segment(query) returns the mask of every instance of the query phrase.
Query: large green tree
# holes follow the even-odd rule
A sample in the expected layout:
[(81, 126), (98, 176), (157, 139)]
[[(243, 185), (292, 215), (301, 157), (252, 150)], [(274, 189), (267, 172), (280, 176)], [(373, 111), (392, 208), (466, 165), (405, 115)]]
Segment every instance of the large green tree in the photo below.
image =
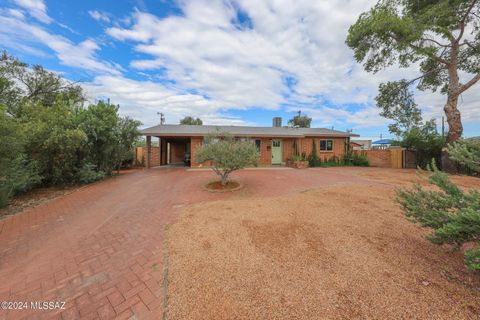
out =
[[(396, 63), (401, 67), (419, 66), (420, 75), (413, 79), (405, 79), (384, 84), (377, 100), (392, 102), (381, 106), (386, 114), (400, 105), (413, 106), (407, 101), (412, 98), (407, 92), (413, 84), (420, 90), (439, 90), (446, 95), (444, 110), (449, 128), (446, 144), (453, 143), (462, 136), (463, 130), (460, 112), (458, 108), (458, 101), (461, 94), (468, 90), (480, 80), (480, 0), (381, 0), (369, 11), (361, 14), (356, 23), (350, 27), (346, 43), (353, 49), (356, 60), (364, 63), (364, 68), (369, 72), (376, 72)], [(454, 170), (453, 162), (449, 160), (446, 150), (442, 154), (442, 165), (445, 170)]]
[(46, 70), (40, 65), (29, 66), (4, 52), (0, 56), (0, 103), (7, 105), (7, 111), (11, 114), (16, 115), (21, 112), (19, 111), (20, 103), (26, 101), (32, 104), (50, 107), (58, 102), (59, 98), (68, 103), (82, 104), (85, 100), (81, 87), (74, 83), (66, 80), (56, 73)]
[(310, 128), (312, 119), (306, 115), (301, 116), (301, 111), (298, 111), (297, 115), (296, 115), (291, 119), (288, 121), (288, 125), (291, 127), (304, 128)]
[(203, 121), (199, 118), (194, 118), (190, 116), (187, 116), (180, 120), (180, 124), (185, 125), (203, 125)]

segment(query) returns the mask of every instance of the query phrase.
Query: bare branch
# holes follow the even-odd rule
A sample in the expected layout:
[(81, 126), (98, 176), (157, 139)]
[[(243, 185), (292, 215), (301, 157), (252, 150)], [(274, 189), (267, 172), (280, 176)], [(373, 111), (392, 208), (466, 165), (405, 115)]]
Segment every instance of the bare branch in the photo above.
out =
[(430, 41), (442, 47), (447, 48), (452, 46), (448, 44), (443, 44), (433, 39), (427, 38), (422, 38), (421, 41)]
[(407, 84), (409, 85), (423, 78), (432, 73), (439, 71), (443, 69), (446, 69), (444, 68), (436, 68), (434, 69), (433, 69), (425, 73), (420, 76), (408, 81)]
[(459, 89), (459, 93), (462, 93), (468, 89), (472, 86), (477, 82), (480, 80), (480, 73), (476, 75), (466, 83), (460, 86)]
[(474, 46), (467, 40), (466, 40), (461, 44), (459, 45), (461, 46), (466, 45), (472, 49), (476, 50), (480, 50)]

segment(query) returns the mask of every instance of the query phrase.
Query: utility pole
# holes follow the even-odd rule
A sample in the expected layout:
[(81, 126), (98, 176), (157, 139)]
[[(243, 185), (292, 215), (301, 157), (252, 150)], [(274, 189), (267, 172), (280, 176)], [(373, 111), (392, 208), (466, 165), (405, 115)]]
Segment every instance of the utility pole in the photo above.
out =
[(160, 116), (160, 125), (163, 125), (165, 121), (164, 114), (160, 112), (156, 112), (158, 113), (156, 114)]

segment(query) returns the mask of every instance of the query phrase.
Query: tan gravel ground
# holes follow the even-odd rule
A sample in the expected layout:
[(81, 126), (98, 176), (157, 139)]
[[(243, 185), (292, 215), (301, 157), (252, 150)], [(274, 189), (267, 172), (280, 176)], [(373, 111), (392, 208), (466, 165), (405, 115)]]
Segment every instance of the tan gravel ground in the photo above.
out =
[[(367, 169), (356, 174), (368, 179), (381, 180), (385, 184), (332, 186), (276, 197), (239, 199), (208, 202), (186, 207), (176, 223), (169, 228), (168, 251), (168, 319), (480, 319), (480, 279), (465, 270), (462, 254), (430, 243), (424, 237), (428, 232), (407, 221), (393, 201), (394, 186), (405, 185), (415, 177), (414, 172), (381, 172), (381, 177), (375, 176), (375, 171)], [(475, 185), (479, 180), (458, 178), (468, 185)]]

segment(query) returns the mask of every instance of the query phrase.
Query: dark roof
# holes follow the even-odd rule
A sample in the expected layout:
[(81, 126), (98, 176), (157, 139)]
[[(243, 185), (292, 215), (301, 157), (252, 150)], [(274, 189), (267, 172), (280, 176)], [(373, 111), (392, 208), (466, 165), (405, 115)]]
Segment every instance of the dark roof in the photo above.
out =
[(155, 126), (141, 130), (141, 134), (148, 136), (204, 136), (217, 131), (223, 132), (227, 132), (235, 136), (270, 137), (296, 137), (317, 136), (358, 137), (358, 135), (347, 132), (340, 131), (323, 128), (302, 128), (280, 127), (261, 127), (239, 126), (226, 126), (204, 125), (173, 125), (166, 124)]

